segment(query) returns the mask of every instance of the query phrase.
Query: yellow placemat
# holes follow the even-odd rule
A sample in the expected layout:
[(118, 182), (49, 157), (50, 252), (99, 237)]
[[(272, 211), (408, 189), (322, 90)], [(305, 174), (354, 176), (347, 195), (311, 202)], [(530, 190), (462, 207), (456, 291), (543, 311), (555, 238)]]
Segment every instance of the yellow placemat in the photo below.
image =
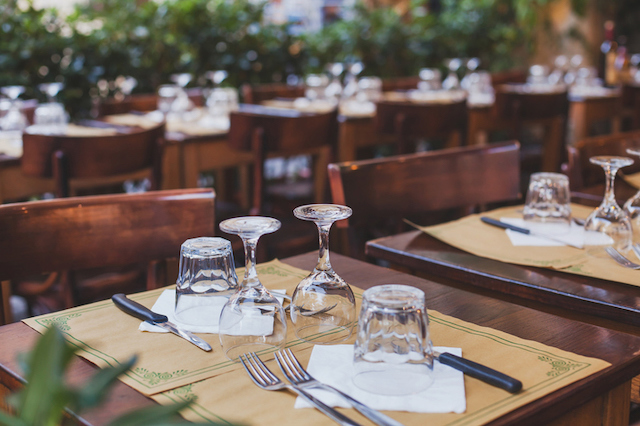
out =
[[(563, 272), (581, 275), (640, 286), (640, 273), (632, 269), (621, 267), (607, 255), (602, 246), (588, 246), (583, 250), (576, 249), (568, 246), (548, 246), (544, 247), (528, 246), (513, 246), (504, 230), (482, 223), (479, 217), (486, 216), (496, 219), (504, 217), (522, 217), (522, 206), (515, 206), (498, 209), (478, 215), (470, 215), (458, 220), (434, 226), (417, 228), (430, 235), (452, 246), (478, 256), (520, 265), (552, 268)], [(573, 217), (586, 218), (593, 208), (572, 204)]]
[[(66, 335), (69, 341), (80, 348), (78, 354), (101, 367), (117, 365), (135, 354), (139, 358), (133, 370), (123, 377), (122, 381), (145, 395), (151, 395), (241, 368), (239, 364), (229, 361), (223, 353), (217, 334), (198, 334), (212, 346), (213, 352), (205, 352), (183, 339), (170, 333), (138, 332), (139, 320), (120, 311), (111, 301), (107, 300), (29, 319), (23, 321), (37, 331), (42, 332), (52, 324), (58, 325)], [(257, 270), (262, 283), (268, 288), (287, 290), (287, 294), (291, 295), (296, 286), (309, 273), (277, 261), (258, 265)], [(151, 308), (164, 289), (158, 289), (137, 294), (131, 295), (131, 299)], [(291, 342), (297, 341), (293, 327), (289, 327), (287, 340)], [(299, 342), (302, 346), (311, 344)], [(239, 275), (243, 274), (243, 270), (238, 270)]]
[(154, 127), (158, 125), (159, 123), (143, 115), (131, 114), (117, 114), (113, 115), (109, 115), (104, 117), (104, 121), (111, 123), (125, 126), (140, 127), (145, 129), (149, 129)]
[[(476, 325), (430, 310), (431, 334), (434, 344), (455, 347), (462, 347), (464, 356), (509, 374), (523, 382), (523, 391), (515, 395), (465, 376), (465, 386), (467, 409), (464, 414), (422, 414), (402, 412), (385, 412), (405, 425), (478, 425), (486, 423), (567, 385), (590, 375), (609, 366), (607, 362), (574, 354), (488, 328)], [(293, 409), (295, 396), (288, 392), (270, 392), (259, 389), (243, 370), (235, 370), (222, 375), (152, 396), (158, 403), (167, 404), (188, 399), (193, 400), (193, 404), (182, 416), (193, 421), (211, 420), (256, 425), (302, 425), (311, 426), (328, 424), (328, 419), (314, 409)], [(294, 342), (289, 345), (304, 366), (308, 365), (311, 349)], [(272, 360), (266, 364), (276, 374), (281, 376), (278, 366)], [(339, 409), (355, 419), (358, 414), (353, 410)], [(354, 292), (360, 297), (363, 290), (354, 288)], [(354, 343), (354, 336), (346, 343)]]
[(640, 189), (640, 172), (629, 175), (625, 174), (619, 172), (620, 175), (625, 182), (637, 189)]

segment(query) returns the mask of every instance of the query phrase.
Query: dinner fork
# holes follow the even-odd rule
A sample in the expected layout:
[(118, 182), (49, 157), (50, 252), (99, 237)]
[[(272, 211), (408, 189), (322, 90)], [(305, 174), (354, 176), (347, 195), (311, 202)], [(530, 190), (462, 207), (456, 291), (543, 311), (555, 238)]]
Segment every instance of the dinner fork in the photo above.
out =
[(352, 405), (355, 409), (378, 425), (383, 426), (403, 426), (402, 424), (391, 418), (369, 407), (336, 388), (320, 382), (311, 376), (302, 366), (289, 348), (276, 352), (276, 360), (282, 371), (295, 388), (317, 388), (332, 392), (340, 396)]
[(640, 244), (636, 243), (633, 243), (632, 246), (632, 248), (636, 256), (640, 259)]
[(278, 377), (273, 374), (257, 355), (254, 351), (240, 356), (239, 359), (252, 380), (258, 387), (269, 391), (287, 389), (295, 392), (308, 402), (340, 425), (351, 426), (363, 426), (323, 403), (319, 400), (305, 391), (284, 383)]
[(606, 247), (605, 250), (617, 263), (624, 267), (637, 270), (640, 269), (640, 265), (637, 264), (629, 260), (621, 254), (615, 249), (611, 247)]

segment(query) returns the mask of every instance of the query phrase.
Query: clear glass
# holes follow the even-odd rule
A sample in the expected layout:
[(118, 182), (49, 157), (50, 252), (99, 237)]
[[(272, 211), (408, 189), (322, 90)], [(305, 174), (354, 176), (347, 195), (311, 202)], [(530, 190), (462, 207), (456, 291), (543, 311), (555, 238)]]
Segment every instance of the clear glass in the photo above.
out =
[(533, 222), (543, 224), (548, 228), (547, 232), (569, 232), (571, 221), (571, 211), (570, 200), (569, 179), (565, 174), (541, 172), (543, 173), (535, 173), (531, 175), (524, 208), (524, 220)]
[(329, 204), (313, 204), (298, 207), (294, 210), (294, 214), (297, 218), (315, 222), (318, 228), (320, 244), (318, 262), (313, 271), (297, 285), (292, 297), (290, 312), (296, 335), (300, 339), (317, 344), (331, 344), (341, 342), (350, 337), (356, 322), (355, 301), (352, 289), (332, 268), (329, 255), (329, 232), (332, 225), (335, 221), (345, 219), (351, 216), (352, 210), (345, 206)]
[(327, 64), (327, 69), (332, 77), (331, 81), (325, 90), (325, 93), (328, 98), (340, 98), (342, 94), (343, 87), (340, 80), (340, 76), (343, 72), (345, 68), (343, 63), (336, 62)]
[(175, 317), (177, 321), (183, 324), (218, 327), (220, 316), (222, 308), (232, 294), (238, 289), (238, 285), (231, 243), (226, 239), (218, 237), (202, 237), (187, 240), (182, 244), (180, 254), (179, 274), (176, 284)]
[(449, 70), (448, 75), (442, 83), (442, 88), (446, 90), (456, 90), (460, 88), (460, 83), (459, 78), (457, 74), (458, 70), (462, 65), (462, 61), (459, 57), (445, 60), (446, 65)]
[(21, 109), (21, 102), (18, 98), (26, 89), (22, 86), (5, 86), (0, 89), (0, 92), (9, 98), (11, 102), (10, 106), (7, 112), (0, 120), (0, 129), (7, 131), (22, 131), (27, 127), (28, 123), (26, 116)]
[(441, 74), (440, 70), (433, 68), (422, 68), (419, 72), (419, 77), (421, 81), (418, 84), (418, 89), (423, 91), (438, 90), (442, 89)]
[(359, 319), (357, 336), (354, 348), (354, 365), (355, 375), (353, 380), (356, 386), (368, 392), (387, 395), (407, 395), (423, 391), (433, 383), (432, 373), (433, 369), (433, 350), (429, 333), (429, 322), (425, 302), (424, 292), (410, 285), (379, 285), (368, 289), (363, 294), (363, 300)]
[[(614, 188), (614, 182), (616, 174), (619, 168), (633, 164), (633, 160), (627, 157), (605, 156), (590, 157), (590, 162), (601, 166), (604, 170), (606, 177), (606, 187), (603, 201), (600, 206), (591, 213), (587, 219), (584, 227), (586, 231), (595, 231), (604, 233), (610, 237), (613, 241), (613, 246), (620, 251), (626, 252), (630, 249), (632, 240), (632, 226), (628, 215), (617, 203), (615, 199)], [(588, 246), (590, 244), (588, 233), (585, 242)]]
[[(626, 201), (623, 208), (629, 217), (636, 232), (640, 232), (640, 190), (637, 193)], [(640, 156), (640, 149), (636, 148), (628, 148), (626, 153), (636, 156)]]
[(158, 89), (157, 106), (158, 110), (164, 114), (166, 120), (166, 118), (170, 112), (174, 109), (174, 105), (178, 97), (180, 90), (179, 86), (173, 85), (161, 85)]
[(278, 350), (283, 348), (286, 341), (287, 329), (286, 319), (282, 303), (263, 286), (258, 277), (256, 269), (256, 248), (259, 238), (263, 235), (277, 231), (281, 225), (279, 220), (267, 217), (250, 216), (229, 219), (220, 223), (220, 229), (225, 232), (238, 235), (242, 240), (244, 245), (246, 266), (243, 280), (237, 292), (233, 294), (224, 306), (220, 317), (219, 338), (225, 354), (230, 360), (237, 361), (240, 355), (249, 352), (253, 352), (267, 356)]
[(56, 97), (60, 91), (64, 87), (63, 83), (57, 82), (51, 83), (45, 83), (38, 85), (38, 89), (47, 96), (48, 102), (44, 103), (38, 105), (34, 112), (34, 125), (37, 126), (37, 132), (45, 134), (65, 134), (69, 118), (62, 103), (57, 102)]

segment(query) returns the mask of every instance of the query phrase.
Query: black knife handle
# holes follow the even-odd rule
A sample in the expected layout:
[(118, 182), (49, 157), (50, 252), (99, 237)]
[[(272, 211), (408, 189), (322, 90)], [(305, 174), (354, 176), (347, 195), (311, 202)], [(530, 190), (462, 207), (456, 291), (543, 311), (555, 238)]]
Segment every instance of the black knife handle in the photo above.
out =
[(518, 227), (504, 222), (487, 217), (481, 217), (481, 221), (488, 224), (505, 229), (509, 229), (521, 233), (526, 234), (530, 234), (530, 230), (525, 228)]
[(507, 391), (511, 393), (518, 393), (522, 388), (522, 383), (514, 378), (485, 366), (449, 353), (441, 353), (438, 358), (439, 362), (442, 364), (448, 365), (470, 376)]
[(168, 318), (164, 315), (159, 314), (154, 312), (142, 305), (132, 300), (127, 298), (125, 294), (114, 294), (111, 299), (117, 307), (126, 313), (144, 321), (159, 322), (167, 322)]

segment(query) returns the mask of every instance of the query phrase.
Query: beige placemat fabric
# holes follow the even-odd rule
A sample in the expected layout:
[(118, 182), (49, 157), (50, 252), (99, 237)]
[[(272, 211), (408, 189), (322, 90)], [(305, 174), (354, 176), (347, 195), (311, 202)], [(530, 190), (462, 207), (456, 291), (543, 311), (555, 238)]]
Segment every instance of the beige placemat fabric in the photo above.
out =
[[(640, 275), (637, 271), (620, 266), (607, 255), (602, 246), (587, 246), (585, 250), (581, 250), (566, 246), (550, 246), (546, 247), (524, 246), (513, 246), (504, 230), (482, 223), (480, 219), (481, 215), (470, 215), (461, 219), (443, 224), (427, 227), (416, 227), (426, 233), (452, 246), (478, 256), (520, 265), (552, 268), (563, 272), (581, 275), (640, 286)], [(516, 206), (498, 209), (481, 214), (496, 219), (504, 217), (522, 217), (522, 206)], [(586, 218), (594, 208), (572, 204), (572, 214), (578, 218)]]
[(18, 158), (22, 157), (23, 150), (21, 138), (14, 137), (12, 136), (10, 137), (5, 134), (5, 132), (0, 132), (0, 153), (6, 154), (6, 155)]
[(116, 128), (102, 128), (82, 126), (71, 123), (67, 125), (65, 133), (66, 136), (80, 137), (91, 136), (105, 136), (114, 135), (118, 133)]
[(158, 125), (159, 123), (144, 116), (145, 115), (129, 114), (116, 114), (114, 115), (109, 115), (104, 117), (104, 121), (115, 124), (119, 125), (136, 127), (140, 127), (146, 129), (152, 128)]
[[(609, 366), (607, 362), (574, 354), (488, 328), (476, 325), (430, 310), (431, 334), (434, 344), (462, 348), (465, 357), (498, 369), (523, 381), (523, 391), (515, 395), (465, 376), (465, 388), (468, 408), (464, 414), (422, 414), (402, 412), (385, 412), (405, 425), (478, 425), (483, 424), (554, 391), (590, 375)], [(225, 374), (160, 394), (152, 395), (153, 399), (162, 404), (167, 404), (187, 399), (195, 401), (190, 409), (183, 413), (183, 417), (193, 421), (212, 420), (257, 425), (295, 425), (317, 426), (330, 424), (327, 418), (314, 409), (293, 409), (295, 396), (288, 392), (270, 392), (259, 389), (243, 370), (235, 370)], [(312, 348), (292, 342), (291, 348), (304, 366), (308, 364)], [(353, 410), (339, 409), (345, 414), (366, 424), (370, 424)], [(275, 362), (271, 361), (266, 364), (278, 376), (283, 377)], [(362, 290), (354, 288), (354, 292), (359, 296)], [(354, 343), (354, 336), (346, 343)]]
[(166, 125), (166, 130), (169, 132), (177, 132), (192, 136), (222, 135), (228, 133), (228, 128), (207, 127), (199, 125), (194, 122), (168, 121)]
[[(205, 352), (183, 339), (170, 333), (151, 333), (138, 331), (139, 320), (120, 311), (111, 301), (107, 300), (29, 319), (23, 321), (40, 333), (52, 324), (58, 325), (66, 335), (69, 341), (79, 347), (79, 355), (101, 367), (117, 365), (133, 355), (138, 355), (138, 361), (133, 370), (123, 377), (122, 381), (145, 395), (151, 395), (241, 368), (241, 366), (228, 360), (223, 353), (217, 334), (200, 334), (213, 348), (213, 352)], [(262, 283), (268, 288), (287, 290), (287, 294), (291, 295), (296, 286), (309, 273), (277, 261), (257, 265), (258, 273)], [(129, 296), (134, 300), (150, 308), (164, 289), (158, 289)], [(292, 327), (288, 328), (288, 341), (292, 342), (297, 341)], [(244, 274), (243, 269), (238, 269), (238, 275)], [(310, 346), (310, 344), (298, 342), (302, 346)]]
[(629, 175), (620, 173), (620, 175), (624, 181), (635, 188), (640, 189), (640, 173), (636, 173)]

